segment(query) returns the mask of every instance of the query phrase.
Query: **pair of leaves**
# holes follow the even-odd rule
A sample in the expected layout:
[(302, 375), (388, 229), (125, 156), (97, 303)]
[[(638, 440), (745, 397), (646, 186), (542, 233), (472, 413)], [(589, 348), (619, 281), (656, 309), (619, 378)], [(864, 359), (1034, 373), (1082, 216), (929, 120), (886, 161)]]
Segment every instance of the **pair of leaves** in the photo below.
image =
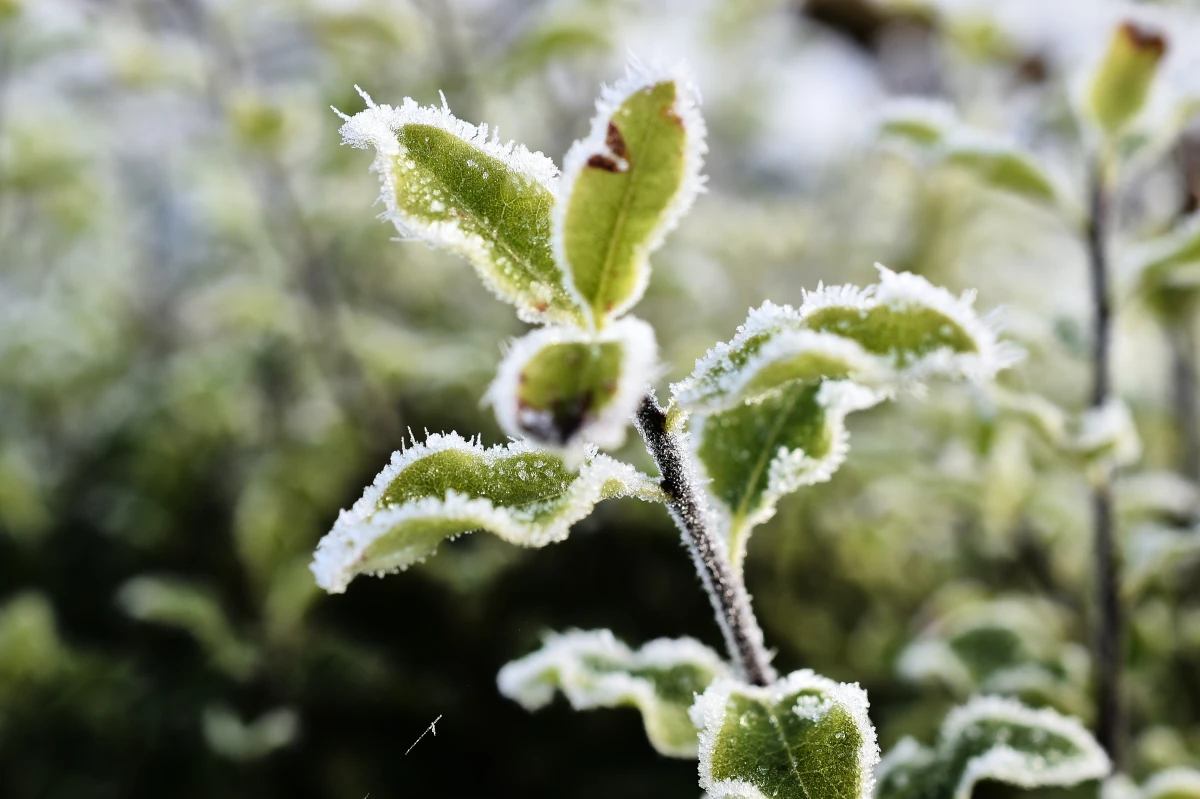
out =
[(1033, 710), (1014, 700), (995, 697), (979, 697), (952, 711), (942, 723), (936, 746), (925, 748), (909, 737), (899, 742), (880, 764), (876, 772), (878, 799), (969, 799), (976, 783), (993, 780), (1024, 788), (1071, 785), (1105, 777), (1111, 768), (1107, 757), (1088, 731), (1076, 720), (1047, 709)]
[(863, 290), (853, 286), (822, 287), (805, 295), (800, 308), (767, 304), (753, 312), (732, 340), (711, 349), (687, 379), (671, 385), (676, 404), (694, 414), (695, 455), (708, 480), (708, 487), (726, 521), (732, 559), (740, 565), (750, 529), (773, 516), (777, 499), (803, 486), (827, 480), (846, 457), (849, 443), (844, 421), (847, 414), (873, 405), (904, 388), (917, 388), (934, 377), (988, 379), (1017, 357), (1016, 351), (997, 341), (994, 329), (975, 314), (972, 295), (956, 297), (918, 276), (880, 268), (880, 282)]
[(1142, 443), (1130, 411), (1120, 399), (1111, 398), (1101, 406), (1090, 408), (1074, 416), (1039, 395), (1016, 393), (995, 388), (993, 395), (1000, 410), (1022, 419), (1061, 455), (1094, 474), (1105, 474), (1112, 470), (1131, 465), (1141, 457)]
[(566, 156), (563, 178), (551, 160), (511, 142), (502, 145), (485, 124), (475, 127), (456, 119), (446, 106), (424, 108), (408, 97), (399, 108), (374, 104), (366, 94), (368, 109), (346, 120), (342, 133), (346, 144), (376, 148), (375, 170), (381, 174), (386, 213), (403, 235), (421, 238), (467, 258), (494, 293), (515, 305), (522, 320), (553, 325), (515, 343), (490, 393), (504, 431), (564, 450), (575, 459), (588, 442), (612, 449), (623, 444), (627, 422), (654, 373), (656, 347), (644, 324), (630, 318), (611, 336), (604, 329), (639, 300), (649, 280), (649, 258), (700, 191), (705, 131), (694, 86), (678, 71), (649, 70), (634, 63), (625, 78), (601, 94), (588, 138), (576, 142)]
[(960, 697), (980, 693), (1006, 694), (1039, 704), (1049, 704), (1068, 712), (1087, 708), (1085, 689), (1088, 681), (1089, 659), (1085, 648), (1067, 640), (1067, 623), (1061, 608), (1044, 599), (1024, 596), (1010, 596), (993, 599), (964, 597), (959, 590), (940, 598), (944, 607), (898, 657), (897, 668), (902, 676), (913, 681), (942, 683)]
[(355, 576), (366, 573), (382, 574), (406, 568), (432, 554), (443, 539), (482, 529), (520, 546), (539, 547), (565, 539), (572, 524), (587, 516), (599, 501), (623, 495), (658, 501), (661, 490), (648, 478), (627, 465), (592, 451), (585, 454), (581, 468), (573, 470), (557, 455), (521, 442), (486, 449), (455, 434), (431, 434), (423, 444), (413, 443), (406, 451), (398, 452), (350, 510), (342, 511), (332, 530), (319, 543), (311, 568), (320, 586), (331, 593), (341, 593)]
[(989, 188), (1049, 207), (1061, 206), (1065, 198), (1054, 178), (1032, 155), (1017, 144), (1001, 136), (970, 127), (958, 118), (953, 108), (947, 104), (922, 98), (900, 98), (889, 103), (881, 112), (878, 128), (880, 139), (925, 162), (957, 168), (973, 176)]
[(579, 631), (550, 636), (540, 650), (504, 666), (497, 679), (501, 693), (531, 711), (549, 704), (556, 690), (561, 691), (576, 710), (633, 705), (641, 712), (648, 738), (657, 751), (671, 757), (695, 757), (699, 739), (687, 713), (697, 694), (702, 693), (715, 679), (730, 677), (730, 667), (713, 651), (693, 639), (655, 639), (635, 651), (619, 641), (607, 630), (585, 632)]

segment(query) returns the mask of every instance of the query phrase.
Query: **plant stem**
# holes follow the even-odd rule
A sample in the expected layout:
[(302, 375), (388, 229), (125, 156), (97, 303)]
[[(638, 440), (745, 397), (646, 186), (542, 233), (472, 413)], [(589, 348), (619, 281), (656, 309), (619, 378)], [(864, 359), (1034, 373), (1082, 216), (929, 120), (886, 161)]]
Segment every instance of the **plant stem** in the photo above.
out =
[[(1110, 473), (1106, 470), (1095, 476), (1092, 494), (1092, 504), (1097, 602), (1096, 656), (1098, 677), (1096, 714), (1098, 739), (1109, 755), (1116, 770), (1120, 771), (1123, 752), (1123, 705), (1121, 693), (1121, 680), (1123, 649), (1123, 618), (1120, 596), (1117, 544), (1114, 537)], [(1100, 407), (1108, 401), (1111, 389), (1110, 357), (1111, 319), (1107, 245), (1111, 195), (1107, 171), (1102, 163), (1097, 163), (1092, 170), (1089, 192), (1089, 208), (1086, 236), (1093, 306), (1092, 366), (1093, 370), (1092, 407)]]
[(1169, 322), (1167, 332), (1171, 363), (1171, 386), (1173, 415), (1179, 428), (1179, 471), (1188, 479), (1194, 481), (1200, 480), (1200, 421), (1197, 417), (1196, 404), (1197, 377), (1195, 363), (1195, 344), (1189, 318), (1180, 318)]
[(670, 499), (668, 506), (689, 550), (721, 626), (730, 656), (746, 680), (757, 685), (769, 685), (776, 676), (763, 642), (763, 635), (750, 604), (750, 599), (741, 576), (732, 569), (724, 541), (717, 534), (714, 516), (703, 493), (698, 489), (696, 477), (688, 461), (686, 435), (667, 430), (667, 416), (651, 391), (644, 396), (635, 418), (635, 424), (661, 474), (661, 487)]

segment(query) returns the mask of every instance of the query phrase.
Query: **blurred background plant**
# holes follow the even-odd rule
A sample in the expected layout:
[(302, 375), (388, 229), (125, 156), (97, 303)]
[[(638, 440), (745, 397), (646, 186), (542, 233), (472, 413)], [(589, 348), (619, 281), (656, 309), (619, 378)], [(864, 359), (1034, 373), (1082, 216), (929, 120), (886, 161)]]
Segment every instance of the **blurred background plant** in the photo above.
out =
[[(523, 329), (456, 258), (400, 242), (364, 208), (378, 190), (360, 155), (340, 148), (332, 106), (357, 111), (356, 83), (384, 102), (446, 94), (460, 119), (486, 120), (533, 148), (557, 155), (585, 131), (596, 84), (617, 74), (627, 52), (689, 60), (706, 98), (709, 190), (661, 253), (641, 314), (655, 324), (673, 380), (766, 298), (791, 303), (819, 282), (872, 282), (875, 259), (955, 288), (978, 287), (980, 308), (1005, 305), (1008, 336), (1030, 352), (998, 396), (954, 386), (852, 416), (853, 454), (834, 480), (787, 499), (751, 547), (745, 573), (778, 665), (864, 683), (884, 749), (909, 733), (928, 741), (949, 706), (974, 691), (1003, 692), (1091, 719), (1091, 534), (1085, 461), (1089, 334), (1086, 255), (1074, 227), (1034, 198), (996, 190), (954, 163), (928, 165), (876, 137), (879, 108), (890, 95), (949, 99), (965, 122), (1018, 140), (1082, 208), (1087, 168), (1071, 112), (1081, 71), (1102, 52), (1117, 21), (1134, 17), (1165, 32), (1171, 44), (1145, 130), (1178, 129), (1200, 96), (1200, 12), (1189, 3), (782, 0), (0, 0), (0, 797), (390, 797), (434, 790), (450, 796), (696, 796), (694, 763), (659, 758), (645, 742), (635, 710), (572, 715), (562, 702), (534, 716), (498, 697), (496, 669), (534, 647), (546, 629), (608, 627), (629, 643), (687, 633), (719, 648), (717, 629), (669, 518), (630, 499), (604, 505), (561, 546), (523, 552), (487, 536), (466, 537), (402, 579), (358, 583), (346, 596), (324, 597), (306, 569), (315, 543), (408, 434), (407, 429), (483, 431), (485, 444), (503, 440), (489, 411), (478, 406), (506, 339)], [(1131, 777), (1140, 785), (1165, 768), (1200, 767), (1200, 547), (1194, 320), (1200, 245), (1186, 222), (1200, 200), (1200, 135), (1187, 130), (1169, 153), (1150, 134), (1115, 206), (1116, 393), (1131, 407), (1143, 454), (1114, 484), (1130, 628), (1127, 650)], [(404, 752), (439, 714), (437, 735)]]

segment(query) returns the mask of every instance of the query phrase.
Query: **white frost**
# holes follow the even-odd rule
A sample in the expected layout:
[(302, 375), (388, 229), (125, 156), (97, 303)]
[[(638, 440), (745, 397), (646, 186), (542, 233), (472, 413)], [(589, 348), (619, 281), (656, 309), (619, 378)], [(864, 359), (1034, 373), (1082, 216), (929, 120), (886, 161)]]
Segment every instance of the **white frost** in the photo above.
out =
[[(387, 558), (371, 557), (370, 548), (402, 523), (421, 520), (461, 523), (469, 529), (484, 529), (513, 544), (536, 548), (565, 539), (572, 525), (589, 514), (597, 502), (608, 496), (654, 497), (658, 489), (649, 478), (628, 465), (592, 451), (588, 452), (579, 473), (556, 498), (528, 507), (509, 508), (495, 505), (487, 498), (473, 498), (449, 489), (444, 496), (431, 496), (379, 509), (379, 503), (389, 485), (411, 464), (434, 453), (449, 450), (469, 452), (486, 464), (494, 465), (513, 455), (544, 451), (523, 441), (485, 449), (476, 441), (453, 434), (430, 434), (425, 442), (393, 454), (392, 460), (350, 510), (342, 510), (332, 530), (320, 540), (310, 567), (319, 586), (331, 593), (342, 593), (354, 577), (365, 572), (380, 575), (402, 569), (420, 561), (434, 550), (426, 541), (418, 541)], [(536, 513), (552, 507), (554, 512), (546, 518), (538, 519)]]
[(536, 330), (513, 342), (485, 396), (485, 402), (493, 405), (500, 426), (509, 436), (522, 437), (529, 435), (528, 416), (531, 410), (521, 408), (518, 401), (518, 392), (526, 365), (545, 348), (561, 344), (581, 343), (590, 344), (618, 343), (622, 349), (621, 371), (612, 398), (592, 416), (558, 450), (571, 466), (579, 462), (588, 446), (593, 445), (605, 449), (616, 449), (625, 443), (627, 428), (641, 398), (658, 373), (657, 345), (653, 327), (633, 316), (624, 318), (596, 333), (575, 327), (553, 326)]
[(564, 282), (569, 293), (591, 314), (590, 306), (580, 294), (574, 282), (564, 240), (566, 217), (576, 181), (592, 155), (601, 154), (614, 157), (606, 142), (609, 119), (629, 98), (639, 91), (667, 81), (674, 81), (677, 91), (674, 110), (687, 134), (684, 156), (684, 176), (677, 193), (659, 218), (658, 223), (639, 249), (640, 261), (636, 287), (626, 302), (610, 311), (611, 317), (619, 316), (639, 301), (649, 281), (650, 271), (646, 258), (660, 246), (668, 233), (675, 228), (704, 187), (706, 179), (701, 173), (707, 148), (705, 123), (699, 109), (701, 97), (690, 71), (683, 63), (670, 66), (658, 64), (645, 65), (635, 58), (630, 58), (625, 76), (612, 86), (602, 86), (588, 136), (575, 142), (564, 157), (561, 197), (553, 209), (551, 240), (556, 260), (564, 270)]
[(713, 775), (713, 754), (725, 724), (729, 699), (734, 693), (761, 703), (771, 709), (788, 697), (803, 691), (818, 691), (822, 696), (816, 703), (806, 702), (799, 708), (794, 706), (788, 710), (816, 723), (836, 706), (849, 713), (860, 736), (861, 743), (856, 754), (860, 777), (858, 796), (843, 799), (865, 799), (872, 795), (875, 782), (873, 771), (880, 758), (875, 729), (868, 716), (869, 704), (866, 692), (856, 683), (839, 683), (805, 669), (794, 672), (764, 687), (754, 686), (731, 679), (718, 679), (697, 699), (690, 711), (692, 721), (700, 731), (699, 774), (701, 787), (714, 799), (770, 799), (749, 780), (737, 779), (716, 779)]

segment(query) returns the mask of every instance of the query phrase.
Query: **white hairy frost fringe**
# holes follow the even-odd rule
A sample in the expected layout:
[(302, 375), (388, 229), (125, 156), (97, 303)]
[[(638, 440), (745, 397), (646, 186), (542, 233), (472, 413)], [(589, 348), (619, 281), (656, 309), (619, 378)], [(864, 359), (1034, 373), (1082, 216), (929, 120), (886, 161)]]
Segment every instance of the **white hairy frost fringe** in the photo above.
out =
[(714, 681), (704, 693), (698, 697), (690, 710), (691, 719), (700, 732), (699, 771), (700, 785), (712, 799), (770, 799), (751, 782), (737, 779), (714, 779), (712, 762), (715, 749), (725, 722), (728, 701), (734, 693), (745, 696), (772, 707), (789, 695), (808, 690), (815, 690), (824, 694), (824, 701), (817, 703), (797, 704), (790, 711), (817, 722), (835, 706), (840, 706), (849, 712), (862, 739), (857, 758), (861, 779), (859, 796), (843, 799), (865, 799), (872, 795), (875, 782), (873, 771), (879, 760), (879, 749), (875, 730), (868, 716), (869, 703), (866, 692), (856, 683), (839, 683), (805, 669), (791, 673), (768, 686), (758, 687), (725, 678)]
[[(707, 128), (699, 109), (701, 96), (688, 67), (683, 62), (670, 67), (660, 64), (646, 65), (632, 56), (627, 63), (625, 76), (612, 86), (602, 86), (588, 136), (575, 142), (564, 157), (560, 196), (551, 213), (551, 243), (556, 260), (563, 271), (565, 288), (591, 319), (592, 307), (579, 293), (566, 252), (565, 239), (566, 216), (577, 180), (592, 155), (601, 154), (619, 160), (606, 144), (608, 122), (625, 101), (637, 92), (663, 82), (673, 81), (676, 86), (675, 112), (687, 133), (684, 157), (684, 176), (677, 193), (660, 217), (657, 225), (640, 248), (640, 255), (647, 257), (658, 248), (690, 208), (697, 195), (705, 189), (706, 177), (701, 174), (704, 157), (708, 149), (706, 141)], [(614, 317), (621, 315), (640, 300), (649, 282), (650, 272), (648, 264), (643, 264), (637, 277), (638, 282), (628, 301), (612, 309), (610, 315)]]
[[(989, 380), (1002, 369), (1015, 363), (1022, 355), (1021, 350), (1006, 342), (999, 342), (997, 319), (979, 317), (973, 307), (974, 292), (967, 292), (958, 298), (914, 273), (896, 273), (879, 264), (880, 283), (862, 289), (852, 285), (820, 286), (813, 292), (804, 291), (800, 308), (767, 302), (752, 311), (729, 342), (718, 343), (696, 362), (693, 374), (671, 386), (674, 397), (685, 408), (709, 409), (724, 401), (718, 395), (721, 392), (732, 392), (747, 384), (755, 372), (775, 359), (768, 343), (739, 370), (729, 370), (715, 379), (712, 375), (728, 367), (730, 355), (763, 334), (782, 334), (803, 329), (805, 320), (815, 312), (830, 307), (845, 307), (865, 311), (882, 306), (918, 305), (942, 314), (961, 328), (976, 346), (976, 353), (957, 353), (947, 347), (928, 354), (899, 371), (889, 365), (884, 369), (884, 359), (865, 353), (860, 346), (853, 356), (847, 348), (845, 358), (858, 357), (858, 350), (877, 362), (873, 368), (864, 368), (856, 380), (886, 391), (898, 387), (917, 388), (921, 381), (934, 376), (961, 377), (977, 381)], [(846, 339), (834, 332), (814, 333), (833, 338)], [(788, 353), (782, 344), (780, 353)]]
[(984, 721), (994, 721), (1043, 730), (1047, 733), (1067, 739), (1079, 750), (1079, 755), (1064, 759), (1061, 763), (1048, 764), (1040, 755), (1020, 752), (1005, 745), (995, 747), (969, 761), (955, 789), (954, 799), (969, 799), (974, 785), (982, 780), (993, 779), (1023, 788), (1073, 785), (1083, 781), (1102, 778), (1108, 775), (1111, 765), (1105, 752), (1078, 720), (1058, 713), (1048, 708), (1032, 709), (1015, 700), (996, 696), (982, 696), (950, 711), (940, 728), (938, 751), (948, 753), (962, 736), (969, 735), (971, 726)]
[(392, 222), (402, 238), (418, 239), (453, 251), (467, 258), (478, 270), (486, 287), (500, 299), (516, 304), (519, 318), (530, 323), (540, 323), (547, 320), (547, 314), (534, 307), (539, 303), (548, 303), (552, 297), (551, 288), (543, 283), (530, 285), (534, 303), (522, 303), (501, 291), (494, 281), (479, 265), (492, 262), (489, 248), (480, 237), (466, 234), (456, 221), (426, 221), (409, 215), (397, 204), (394, 181), (388, 160), (404, 153), (397, 134), (406, 124), (428, 125), (448, 132), (482, 153), (494, 158), (530, 183), (536, 183), (553, 195), (557, 194), (559, 170), (552, 160), (539, 152), (530, 152), (522, 143), (500, 141), (498, 128), (490, 129), (486, 122), (476, 126), (456, 118), (451, 112), (443, 94), (441, 107), (420, 105), (407, 96), (399, 107), (376, 104), (366, 92), (356, 86), (368, 107), (352, 117), (333, 109), (345, 122), (340, 130), (345, 144), (358, 148), (374, 147), (377, 153), (371, 169), (381, 176), (381, 200), (387, 210), (382, 217)]
[(635, 651), (614, 637), (610, 630), (576, 631), (549, 635), (541, 649), (505, 665), (498, 674), (497, 683), (501, 694), (531, 711), (539, 709), (550, 703), (557, 689), (564, 694), (574, 709), (583, 710), (632, 703), (642, 712), (648, 735), (655, 747), (665, 754), (689, 757), (695, 755), (696, 747), (672, 747), (668, 742), (656, 739), (651, 729), (651, 717), (662, 703), (651, 680), (624, 672), (595, 672), (586, 665), (585, 659), (591, 657), (606, 659), (625, 669), (670, 669), (680, 665), (692, 664), (709, 671), (717, 678), (731, 677), (730, 667), (711, 649), (692, 638), (656, 638)]
[(493, 405), (500, 426), (509, 436), (524, 437), (527, 433), (522, 422), (527, 414), (536, 413), (519, 408), (518, 392), (524, 370), (529, 361), (545, 348), (553, 345), (574, 343), (597, 344), (615, 342), (621, 345), (623, 354), (617, 387), (611, 400), (595, 417), (585, 423), (563, 447), (554, 448), (572, 469), (581, 461), (589, 444), (604, 449), (616, 449), (624, 444), (628, 426), (642, 396), (658, 373), (657, 345), (653, 326), (631, 315), (597, 332), (564, 326), (553, 326), (536, 330), (514, 341), (499, 367), (497, 375), (484, 397), (484, 402)]
[[(724, 410), (745, 403), (763, 399), (775, 392), (767, 391), (758, 396), (745, 396), (744, 392), (761, 371), (772, 364), (813, 352), (846, 362), (853, 377), (869, 382), (878, 362), (855, 341), (832, 333), (807, 330), (779, 329), (771, 319), (779, 307), (767, 302), (761, 308), (752, 310), (745, 324), (739, 326), (734, 338), (728, 343), (719, 343), (698, 360), (693, 374), (671, 386), (672, 395), (680, 405), (689, 409), (709, 411)], [(741, 349), (754, 336), (773, 329), (778, 331), (738, 369), (720, 370), (727, 365), (732, 354)]]
[(540, 152), (531, 152), (525, 146), (514, 141), (500, 142), (498, 128), (492, 129), (484, 122), (476, 126), (456, 118), (450, 110), (443, 94), (441, 107), (431, 106), (422, 107), (413, 99), (406, 96), (399, 107), (376, 104), (366, 92), (355, 86), (368, 107), (351, 117), (334, 108), (335, 112), (346, 122), (340, 129), (345, 144), (362, 149), (374, 147), (380, 156), (399, 156), (402, 149), (396, 134), (407, 124), (429, 125), (445, 131), (501, 162), (527, 179), (537, 183), (552, 193), (556, 192), (559, 171), (553, 161)]
[[(414, 443), (405, 450), (395, 452), (390, 462), (349, 510), (342, 510), (332, 530), (319, 541), (310, 569), (318, 585), (330, 593), (342, 593), (353, 578), (363, 572), (367, 550), (400, 523), (416, 519), (444, 519), (470, 523), (511, 543), (528, 547), (539, 547), (566, 539), (572, 524), (587, 516), (605, 494), (606, 484), (615, 483), (619, 488), (611, 496), (653, 497), (658, 490), (651, 480), (632, 467), (593, 451), (588, 453), (578, 474), (553, 502), (559, 509), (548, 521), (534, 521), (529, 511), (496, 506), (488, 499), (469, 497), (449, 489), (443, 497), (431, 496), (377, 510), (377, 505), (386, 490), (408, 465), (439, 451), (454, 450), (472, 453), (490, 465), (514, 455), (545, 452), (521, 440), (485, 449), (476, 439), (468, 440), (456, 434), (429, 434), (425, 443)], [(371, 571), (377, 576), (403, 569), (424, 557), (412, 561), (372, 563)]]

